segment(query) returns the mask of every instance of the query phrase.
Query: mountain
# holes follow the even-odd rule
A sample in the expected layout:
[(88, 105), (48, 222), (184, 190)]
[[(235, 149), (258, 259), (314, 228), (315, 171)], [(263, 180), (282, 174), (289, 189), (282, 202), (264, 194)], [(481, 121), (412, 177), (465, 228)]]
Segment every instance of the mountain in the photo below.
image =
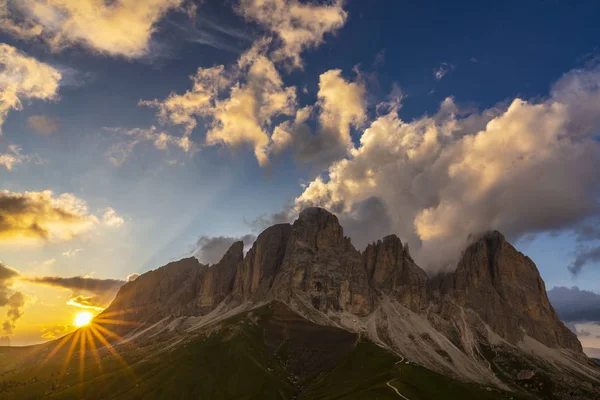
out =
[[(0, 391), (0, 398), (41, 398), (40, 392), (48, 398), (183, 398), (232, 399), (236, 398), (321, 399), (403, 398), (412, 400), (444, 398), (491, 399), (600, 399), (600, 367), (586, 357), (576, 336), (561, 323), (547, 298), (545, 286), (534, 263), (510, 244), (498, 231), (482, 235), (466, 249), (453, 272), (429, 277), (413, 260), (406, 245), (393, 234), (358, 251), (344, 234), (336, 216), (318, 207), (303, 210), (293, 224), (277, 224), (262, 232), (244, 257), (242, 242), (235, 242), (216, 265), (204, 265), (190, 257), (146, 273), (121, 288), (114, 301), (91, 325), (57, 342), (33, 348), (26, 353), (0, 353), (0, 379), (19, 382)], [(51, 374), (53, 362), (67, 372), (58, 380)]]

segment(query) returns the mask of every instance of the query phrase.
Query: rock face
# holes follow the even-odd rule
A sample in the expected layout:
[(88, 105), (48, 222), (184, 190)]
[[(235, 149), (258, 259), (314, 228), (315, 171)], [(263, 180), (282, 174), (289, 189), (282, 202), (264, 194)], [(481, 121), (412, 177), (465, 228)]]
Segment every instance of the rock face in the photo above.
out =
[(254, 299), (263, 299), (267, 294), (275, 278), (278, 273), (284, 257), (288, 241), (292, 231), (292, 226), (289, 224), (279, 224), (268, 228), (262, 233), (258, 237), (246, 256), (243, 262), (239, 267), (236, 275), (234, 287), (234, 294), (243, 301)]
[[(203, 279), (208, 267), (199, 263), (196, 258), (190, 257), (166, 265), (156, 270), (150, 271), (140, 276), (133, 282), (129, 282), (122, 286), (113, 302), (100, 316), (110, 319), (121, 319), (143, 323), (152, 323), (171, 315), (177, 316), (184, 314), (188, 304), (194, 301), (199, 295), (197, 283)], [(128, 326), (116, 326), (114, 329), (123, 330)]]
[[(218, 263), (210, 267), (199, 263), (195, 258), (187, 258), (146, 273), (122, 287), (113, 303), (102, 315), (106, 318), (116, 318), (139, 322), (144, 327), (170, 317), (215, 315), (251, 307), (259, 302), (281, 301), (313, 322), (341, 327), (367, 336), (431, 369), (481, 383), (499, 384), (487, 360), (481, 354), (500, 341), (525, 360), (521, 345), (532, 338), (548, 347), (540, 353), (571, 354), (574, 361), (584, 358), (579, 340), (558, 319), (548, 300), (544, 284), (534, 263), (508, 243), (499, 232), (490, 232), (467, 248), (455, 271), (444, 276), (429, 277), (414, 261), (398, 237), (392, 234), (368, 246), (362, 254), (354, 248), (335, 215), (319, 208), (309, 208), (301, 212), (295, 223), (274, 225), (262, 232), (244, 258), (242, 242), (234, 243)], [(116, 326), (114, 330), (121, 334), (141, 331), (126, 324)]]
[(361, 255), (352, 245), (349, 238), (345, 237), (338, 220), (334, 215), (320, 208), (308, 208), (303, 211), (293, 225), (280, 272), (274, 281), (273, 292), (275, 297), (284, 301), (289, 301), (291, 297), (296, 296), (310, 303), (316, 309), (323, 312), (332, 311), (348, 311), (357, 315), (367, 315), (372, 309), (372, 295)]
[(406, 307), (416, 312), (427, 307), (428, 301), (429, 284), (427, 275), (421, 268), (416, 265), (396, 235), (390, 235), (367, 247), (363, 255), (364, 261), (364, 267), (367, 272), (371, 286), (393, 297)]
[(583, 351), (581, 345), (574, 334), (561, 323), (548, 299), (544, 283), (533, 261), (518, 251), (498, 232), (494, 231), (487, 234), (467, 248), (454, 273), (446, 277), (442, 287), (443, 294), (448, 296), (457, 304), (465, 308), (473, 310), (496, 333), (509, 342), (515, 344), (522, 340), (525, 333), (549, 347), (570, 349), (579, 352)]

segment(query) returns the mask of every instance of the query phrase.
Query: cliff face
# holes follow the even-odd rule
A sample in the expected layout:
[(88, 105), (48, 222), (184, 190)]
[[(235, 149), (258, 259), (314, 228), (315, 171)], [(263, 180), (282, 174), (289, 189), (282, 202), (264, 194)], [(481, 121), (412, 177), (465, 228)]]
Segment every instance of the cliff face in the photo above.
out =
[(277, 298), (287, 302), (293, 296), (297, 296), (309, 302), (314, 308), (323, 312), (332, 311), (348, 311), (357, 315), (367, 315), (373, 308), (372, 295), (360, 253), (353, 247), (349, 239), (343, 235), (343, 231), (336, 216), (320, 208), (308, 208), (302, 212), (294, 223), (282, 263), (280, 272), (275, 279), (273, 286), (273, 294)]
[(429, 298), (429, 287), (428, 276), (421, 268), (416, 265), (396, 235), (390, 235), (373, 244), (368, 245), (363, 255), (364, 261), (364, 267), (367, 272), (371, 286), (393, 297), (400, 303), (413, 311), (417, 312), (427, 307)]
[(262, 233), (258, 237), (241, 264), (240, 264), (235, 278), (234, 291), (234, 295), (243, 301), (255, 299), (258, 300), (265, 298), (276, 276), (279, 272), (285, 253), (286, 249), (293, 227), (289, 224), (279, 224), (268, 228)]
[(532, 260), (516, 250), (499, 232), (495, 231), (487, 234), (466, 249), (454, 273), (446, 277), (441, 289), (444, 295), (449, 296), (456, 304), (476, 312), (495, 332), (508, 341), (515, 344), (522, 340), (525, 334), (550, 347), (559, 348), (567, 348), (578, 352), (582, 351), (581, 345), (576, 337), (558, 318), (548, 299), (545, 286), (538, 270)]
[(142, 275), (138, 279), (123, 286), (114, 301), (104, 314), (111, 315), (123, 314), (125, 319), (138, 321), (148, 324), (169, 316), (203, 316), (221, 304), (230, 308), (248, 302), (268, 301), (275, 299), (288, 303), (297, 300), (324, 313), (348, 312), (360, 317), (370, 315), (381, 307), (386, 297), (416, 314), (426, 315), (447, 336), (457, 325), (463, 325), (465, 311), (475, 315), (501, 337), (512, 344), (518, 344), (526, 334), (549, 347), (569, 349), (581, 354), (581, 346), (575, 335), (560, 322), (548, 300), (544, 284), (534, 263), (508, 243), (499, 232), (490, 232), (467, 248), (454, 273), (432, 279), (414, 262), (397, 236), (391, 235), (367, 247), (362, 256), (345, 236), (336, 216), (320, 208), (310, 208), (303, 211), (293, 224), (274, 225), (261, 233), (244, 258), (242, 241), (233, 244), (218, 264), (209, 267), (202, 265), (194, 258), (183, 259)]

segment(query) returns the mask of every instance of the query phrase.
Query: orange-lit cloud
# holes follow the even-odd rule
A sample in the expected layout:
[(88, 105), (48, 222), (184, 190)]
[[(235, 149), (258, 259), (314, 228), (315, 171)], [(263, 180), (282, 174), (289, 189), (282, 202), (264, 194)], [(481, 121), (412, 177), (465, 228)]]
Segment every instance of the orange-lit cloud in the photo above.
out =
[(302, 68), (301, 53), (306, 49), (316, 47), (323, 43), (325, 34), (334, 32), (342, 27), (345, 23), (348, 14), (343, 10), (343, 0), (336, 0), (321, 4), (312, 4), (295, 0), (241, 0), (236, 10), (241, 15), (247, 20), (255, 22), (277, 37), (279, 44), (270, 56), (277, 62), (284, 62), (292, 68)]
[[(23, 106), (24, 101), (36, 99), (43, 100), (51, 100), (56, 99), (60, 81), (62, 77), (61, 73), (50, 65), (40, 62), (11, 46), (0, 42), (0, 63), (3, 67), (0, 71), (0, 135), (2, 132), (2, 125), (7, 115), (10, 110), (21, 110)], [(3, 7), (0, 2), (0, 9)]]
[(14, 331), (16, 322), (23, 314), (23, 308), (25, 304), (25, 295), (18, 291), (11, 290), (11, 287), (14, 280), (19, 277), (19, 272), (7, 266), (0, 262), (0, 307), (7, 307), (7, 317), (2, 324), (2, 332), (6, 335), (11, 335)]
[(373, 198), (386, 209), (381, 221), (371, 221), (375, 224), (391, 221), (391, 229), (409, 242), (418, 261), (433, 268), (452, 263), (469, 241), (469, 237), (490, 229), (497, 229), (512, 237), (528, 232), (569, 228), (598, 212), (597, 194), (600, 187), (600, 144), (594, 137), (600, 126), (600, 70), (576, 70), (567, 74), (554, 85), (548, 99), (540, 101), (515, 100), (481, 112), (468, 112), (457, 107), (452, 98), (445, 99), (436, 114), (405, 122), (401, 120), (395, 108), (373, 121), (360, 138), (360, 146), (328, 169), (328, 178), (318, 177), (310, 183), (296, 200), (296, 209), (311, 205), (325, 206), (351, 218), (357, 204)]
[(16, 37), (26, 40), (40, 40), (48, 44), (53, 51), (59, 51), (65, 47), (76, 45), (82, 45), (96, 52), (132, 58), (140, 57), (148, 54), (152, 35), (156, 29), (155, 25), (165, 14), (181, 5), (182, 0), (123, 0), (108, 2), (104, 0), (0, 0), (0, 29)]
[[(21, 242), (32, 242), (42, 240), (68, 240), (88, 231), (100, 222), (97, 216), (89, 214), (86, 202), (70, 193), (65, 193), (55, 197), (52, 191), (15, 193), (2, 190), (0, 194), (0, 241)], [(117, 216), (113, 215), (113, 219)]]
[(67, 304), (78, 307), (98, 310), (102, 310), (109, 305), (120, 288), (126, 282), (121, 280), (113, 279), (101, 279), (77, 276), (68, 278), (51, 276), (45, 277), (20, 277), (21, 280), (26, 282), (60, 288), (69, 290), (71, 293), (69, 298)]

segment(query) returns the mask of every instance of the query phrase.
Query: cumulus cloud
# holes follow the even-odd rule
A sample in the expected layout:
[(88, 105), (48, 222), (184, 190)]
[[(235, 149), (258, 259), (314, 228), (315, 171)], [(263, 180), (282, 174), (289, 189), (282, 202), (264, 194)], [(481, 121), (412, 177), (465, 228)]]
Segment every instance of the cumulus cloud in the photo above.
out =
[(102, 310), (109, 305), (125, 281), (114, 279), (101, 279), (78, 276), (65, 278), (63, 277), (50, 276), (46, 277), (21, 277), (21, 280), (31, 283), (66, 289), (71, 291), (71, 295), (66, 304), (78, 307)]
[(314, 4), (292, 0), (241, 0), (236, 10), (243, 17), (258, 24), (277, 37), (278, 45), (271, 54), (272, 59), (278, 62), (285, 62), (290, 68), (302, 68), (301, 54), (304, 50), (316, 47), (323, 43), (325, 34), (337, 31), (344, 25), (348, 15), (343, 9), (343, 0), (328, 1), (324, 4)]
[(193, 154), (198, 148), (188, 135), (179, 137), (171, 135), (163, 131), (159, 131), (154, 125), (148, 129), (136, 128), (131, 129), (115, 128), (104, 128), (108, 131), (125, 137), (125, 141), (119, 141), (110, 147), (110, 149), (106, 152), (106, 156), (113, 165), (117, 167), (123, 165), (136, 146), (143, 143), (151, 143), (157, 149), (163, 151), (167, 151), (171, 145), (180, 149), (186, 153)]
[(59, 51), (68, 46), (82, 45), (96, 52), (114, 56), (123, 56), (129, 58), (134, 58), (146, 55), (150, 48), (152, 34), (156, 31), (156, 24), (165, 14), (181, 5), (183, 0), (121, 0), (115, 1), (93, 0), (0, 0), (0, 29), (18, 38), (26, 40), (42, 40), (54, 51)]
[(241, 237), (209, 236), (201, 236), (198, 240), (192, 252), (193, 255), (198, 258), (200, 262), (207, 264), (213, 264), (217, 263), (231, 246), (234, 243), (238, 241), (243, 241), (245, 248), (249, 248), (255, 240), (256, 236), (248, 234)]
[(36, 115), (30, 116), (27, 120), (27, 124), (30, 129), (42, 135), (46, 136), (58, 131), (60, 127), (58, 117), (54, 117), (43, 115)]
[[(209, 129), (206, 135), (206, 146), (221, 144), (234, 147), (248, 145), (252, 148), (260, 165), (266, 165), (268, 161), (268, 150), (271, 140), (268, 128), (275, 117), (283, 115), (293, 115), (296, 105), (296, 87), (285, 87), (282, 79), (273, 62), (266, 57), (265, 48), (269, 44), (269, 40), (261, 40), (240, 57), (236, 66), (228, 69), (221, 65), (210, 68), (199, 68), (195, 76), (191, 78), (194, 83), (192, 89), (182, 94), (171, 93), (165, 100), (140, 101), (141, 105), (157, 107), (159, 111), (158, 117), (163, 121), (185, 126), (186, 138), (196, 126), (198, 118), (203, 118)], [(219, 94), (229, 89), (225, 98), (221, 99)]]
[(119, 227), (124, 224), (124, 219), (118, 215), (116, 211), (112, 208), (107, 208), (102, 217), (102, 223), (107, 226), (113, 228), (115, 228)]
[(19, 277), (19, 272), (7, 266), (0, 262), (0, 307), (7, 307), (7, 317), (2, 324), (2, 330), (6, 336), (13, 334), (17, 321), (23, 314), (23, 308), (25, 304), (25, 297), (22, 292), (11, 290), (11, 287), (14, 280)]
[[(14, 193), (5, 190), (0, 193), (0, 242), (33, 242), (41, 240), (53, 240), (60, 241), (69, 240), (86, 232), (99, 223), (99, 219), (95, 215), (89, 214), (86, 202), (72, 194), (66, 193), (57, 196), (51, 191)], [(114, 218), (120, 218), (115, 213)]]
[(22, 154), (22, 150), (19, 146), (13, 145), (8, 145), (5, 152), (0, 154), (0, 166), (4, 166), (7, 170), (11, 171), (17, 165), (29, 162), (31, 161), (33, 157), (29, 155)]
[(455, 69), (455, 66), (446, 62), (442, 62), (439, 67), (435, 68), (433, 71), (434, 76), (436, 80), (440, 80), (445, 76), (451, 71)]
[(0, 64), (3, 68), (0, 71), (0, 136), (2, 133), (2, 126), (10, 110), (21, 110), (25, 101), (37, 99), (46, 101), (56, 99), (60, 81), (62, 77), (61, 73), (50, 65), (40, 62), (9, 45), (0, 42)]
[(351, 136), (351, 127), (359, 127), (366, 121), (367, 113), (366, 88), (359, 82), (349, 82), (341, 76), (341, 70), (330, 70), (320, 75), (317, 108), (318, 106), (318, 133), (313, 134), (307, 122), (316, 108), (310, 105), (297, 111), (294, 122), (285, 121), (276, 127), (273, 136), (272, 153), (277, 154), (291, 146), (297, 161), (304, 163), (311, 163), (316, 170), (321, 170), (328, 167), (331, 163), (347, 156), (355, 149)]
[(328, 169), (328, 176), (315, 178), (295, 201), (296, 210), (310, 205), (324, 206), (348, 214), (356, 203), (372, 197), (378, 197), (389, 214), (393, 230), (417, 250), (416, 257), (426, 267), (433, 269), (453, 264), (472, 236), (490, 229), (498, 229), (513, 239), (525, 233), (571, 228), (598, 212), (597, 195), (600, 183), (600, 143), (595, 139), (600, 123), (600, 70), (573, 70), (564, 76), (553, 86), (549, 97), (541, 102), (515, 99), (507, 105), (500, 105), (480, 112), (460, 110), (451, 98), (444, 100), (437, 114), (403, 122), (395, 110), (378, 117), (362, 134), (359, 147), (351, 152), (350, 157), (337, 162)]

